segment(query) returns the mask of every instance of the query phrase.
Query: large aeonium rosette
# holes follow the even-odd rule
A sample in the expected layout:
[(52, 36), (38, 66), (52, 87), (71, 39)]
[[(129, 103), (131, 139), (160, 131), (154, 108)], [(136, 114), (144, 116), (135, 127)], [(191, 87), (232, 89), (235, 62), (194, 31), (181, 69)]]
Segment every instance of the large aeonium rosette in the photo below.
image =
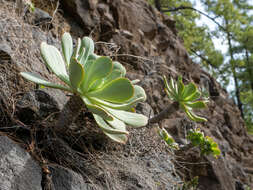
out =
[(131, 81), (125, 77), (126, 71), (124, 67), (118, 62), (113, 62), (109, 57), (101, 56), (101, 57), (94, 54), (94, 45), (93, 40), (88, 37), (84, 37), (81, 41), (79, 38), (77, 44), (74, 50), (72, 39), (69, 33), (65, 33), (62, 38), (62, 44), (63, 58), (59, 51), (55, 47), (44, 42), (41, 45), (41, 54), (46, 65), (57, 77), (65, 83), (65, 85), (56, 84), (48, 81), (39, 76), (39, 75), (27, 72), (21, 72), (22, 76), (27, 79), (38, 84), (48, 87), (55, 88), (67, 91), (79, 96), (93, 115), (98, 125), (106, 135), (115, 141), (122, 143), (126, 143), (128, 132), (126, 129), (126, 124), (135, 127), (145, 126), (149, 119), (144, 115), (132, 112), (137, 103), (146, 100), (146, 94), (142, 87), (135, 84), (135, 81)]

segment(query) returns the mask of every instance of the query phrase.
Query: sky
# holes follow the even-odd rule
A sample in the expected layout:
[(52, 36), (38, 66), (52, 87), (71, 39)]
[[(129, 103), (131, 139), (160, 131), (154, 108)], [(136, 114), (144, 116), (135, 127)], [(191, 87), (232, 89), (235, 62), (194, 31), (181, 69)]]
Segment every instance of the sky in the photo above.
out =
[[(228, 46), (227, 44), (223, 42), (223, 40), (219, 38), (213, 37), (212, 39), (215, 47), (216, 49), (221, 51), (224, 56), (227, 52)], [(211, 20), (205, 16), (203, 15), (201, 15), (201, 17), (198, 23), (197, 24), (201, 26), (202, 25), (207, 25), (213, 32), (217, 27), (217, 25)], [(202, 11), (202, 12), (206, 13), (206, 12), (200, 1), (201, 0), (195, 0), (195, 4), (196, 3), (194, 7), (198, 10)], [(229, 92), (233, 91), (235, 88), (234, 81), (232, 77), (226, 89), (227, 89), (228, 93)], [(217, 80), (219, 81), (219, 77)]]
[[(221, 51), (224, 56), (227, 52), (228, 46), (226, 43), (224, 43), (222, 39), (216, 38), (215, 37), (211, 40), (213, 40), (214, 45), (216, 49)], [(203, 15), (201, 15), (201, 17), (198, 23), (196, 24), (201, 25), (207, 25), (212, 31), (216, 29), (217, 27), (215, 23), (214, 22)], [(194, 0), (195, 4), (195, 8), (205, 13), (207, 13), (206, 12), (200, 1), (201, 0)], [(230, 82), (226, 88), (228, 92), (234, 91), (235, 87), (234, 81), (232, 77), (232, 75), (230, 81)], [(253, 0), (248, 0), (248, 3), (253, 6)], [(253, 16), (253, 9), (251, 12), (250, 10), (248, 14), (252, 14)], [(219, 81), (219, 77), (217, 80)]]
[[(203, 15), (201, 15), (201, 18), (197, 24), (200, 25), (207, 25), (211, 30), (215, 30), (216, 27), (217, 29), (217, 25), (211, 20), (205, 16)], [(215, 47), (219, 50), (224, 54), (226, 53), (228, 46), (226, 44), (222, 43), (222, 40), (217, 38), (213, 38), (213, 40)], [(205, 12), (204, 8), (200, 2), (200, 0), (195, 0), (196, 4), (194, 7), (198, 10), (202, 11), (202, 12), (206, 13), (206, 10)]]

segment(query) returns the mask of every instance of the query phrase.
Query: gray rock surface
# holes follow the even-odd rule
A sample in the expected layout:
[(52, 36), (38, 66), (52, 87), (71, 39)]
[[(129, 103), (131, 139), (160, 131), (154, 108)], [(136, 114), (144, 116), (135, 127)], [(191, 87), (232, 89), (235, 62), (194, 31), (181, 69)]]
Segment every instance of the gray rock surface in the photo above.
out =
[(51, 166), (50, 169), (52, 177), (52, 181), (54, 189), (57, 190), (87, 190), (92, 189), (89, 184), (85, 183), (81, 175), (76, 173), (73, 171), (69, 169), (60, 166), (54, 165), (56, 166)]
[(20, 147), (9, 139), (8, 137), (4, 136), (0, 136), (0, 190), (41, 190), (41, 182), (42, 178), (41, 173), (41, 169), (40, 167), (27, 152)]

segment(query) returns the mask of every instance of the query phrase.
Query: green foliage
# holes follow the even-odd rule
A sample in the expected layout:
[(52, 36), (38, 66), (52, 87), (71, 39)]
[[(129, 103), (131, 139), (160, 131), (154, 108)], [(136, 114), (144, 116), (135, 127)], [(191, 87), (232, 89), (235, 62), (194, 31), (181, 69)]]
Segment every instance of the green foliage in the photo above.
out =
[(241, 92), (241, 97), (242, 101), (244, 104), (245, 121), (247, 128), (248, 132), (253, 135), (253, 110), (252, 112), (253, 104), (253, 90), (248, 90), (250, 91)]
[(204, 133), (199, 130), (201, 129), (193, 129), (195, 130), (191, 130), (188, 132), (187, 139), (190, 140), (193, 146), (199, 146), (199, 147), (201, 151), (201, 155), (208, 155), (210, 154), (213, 155), (216, 159), (220, 154), (221, 153), (217, 143), (213, 141), (213, 139), (212, 138), (208, 136), (204, 136)]
[[(190, 7), (194, 7), (194, 4), (189, 0), (160, 0), (161, 7), (163, 12), (174, 19), (176, 22), (176, 27), (178, 34), (183, 40), (184, 45), (191, 56), (195, 61), (201, 63), (203, 67), (209, 68), (209, 66), (214, 67), (219, 67), (223, 62), (223, 56), (221, 52), (215, 48), (214, 44), (212, 40), (212, 36), (208, 26), (199, 26), (198, 22), (200, 18), (200, 14), (194, 10), (188, 9), (180, 9), (177, 11), (165, 11), (168, 10), (172, 10), (179, 7), (183, 6)], [(150, 4), (154, 5), (154, 0), (149, 0)]]
[(182, 77), (179, 77), (177, 82), (174, 82), (173, 78), (170, 79), (170, 83), (168, 84), (166, 77), (164, 75), (165, 91), (170, 99), (174, 101), (178, 102), (182, 110), (186, 113), (189, 118), (190, 119), (197, 122), (201, 122), (208, 121), (204, 118), (196, 115), (193, 111), (193, 109), (199, 109), (206, 108), (206, 104), (207, 100), (200, 100), (198, 99), (202, 96), (196, 85), (192, 82), (187, 85), (184, 85), (182, 81)]
[(159, 128), (158, 131), (159, 136), (160, 136), (169, 147), (173, 149), (179, 149), (178, 145), (170, 134), (163, 128)]
[(196, 176), (194, 178), (189, 181), (185, 182), (184, 183), (181, 189), (182, 190), (196, 190), (199, 182), (199, 178), (200, 177)]
[(35, 7), (33, 3), (29, 0), (26, 0), (24, 1), (25, 5), (29, 6), (28, 7), (30, 12), (34, 12), (35, 11)]
[(145, 91), (139, 86), (125, 77), (126, 71), (124, 67), (118, 62), (114, 62), (108, 57), (101, 56), (101, 57), (94, 54), (94, 44), (91, 38), (85, 37), (82, 40), (78, 39), (78, 43), (74, 50), (71, 36), (67, 33), (65, 33), (62, 38), (62, 42), (63, 58), (59, 51), (53, 46), (42, 42), (41, 47), (41, 54), (45, 64), (57, 77), (65, 83), (65, 85), (61, 85), (50, 82), (35, 74), (27, 72), (21, 72), (21, 75), (25, 78), (42, 86), (64, 90), (79, 96), (82, 99), (89, 111), (91, 111), (98, 125), (106, 135), (113, 140), (122, 143), (126, 143), (128, 132), (126, 129), (126, 124), (136, 127), (146, 126), (148, 118), (141, 114), (131, 112), (132, 108), (135, 107), (138, 102), (145, 101), (146, 97)]

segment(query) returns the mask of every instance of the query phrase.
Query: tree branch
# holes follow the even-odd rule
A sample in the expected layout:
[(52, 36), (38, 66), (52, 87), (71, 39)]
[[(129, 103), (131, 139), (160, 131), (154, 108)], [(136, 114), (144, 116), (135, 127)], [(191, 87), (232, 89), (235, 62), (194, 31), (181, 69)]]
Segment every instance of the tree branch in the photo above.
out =
[(173, 103), (169, 105), (163, 110), (159, 113), (150, 119), (149, 120), (148, 124), (149, 123), (157, 123), (162, 120), (166, 118), (168, 118), (168, 116), (179, 110), (179, 106), (178, 102), (173, 102)]
[(162, 9), (161, 12), (175, 12), (181, 10), (186, 10), (186, 9), (195, 11), (202, 15), (203, 15), (211, 20), (220, 28), (224, 31), (226, 31), (226, 29), (212, 17), (205, 13), (199, 10), (189, 6), (181, 6), (173, 8)]
[(202, 60), (206, 62), (208, 64), (216, 68), (218, 68), (212, 64), (211, 61), (210, 61), (206, 58), (200, 54), (198, 54), (195, 50), (191, 48), (190, 51), (192, 52), (198, 57)]

